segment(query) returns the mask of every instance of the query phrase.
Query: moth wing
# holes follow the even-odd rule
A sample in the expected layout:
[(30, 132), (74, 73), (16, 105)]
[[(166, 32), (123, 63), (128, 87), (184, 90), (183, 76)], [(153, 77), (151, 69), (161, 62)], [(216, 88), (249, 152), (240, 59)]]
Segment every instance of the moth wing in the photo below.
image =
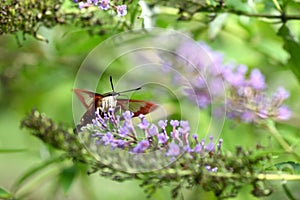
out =
[(134, 115), (133, 117), (139, 116), (141, 114), (145, 115), (151, 112), (157, 108), (158, 106), (158, 105), (151, 102), (149, 102), (141, 100), (137, 100), (129, 99), (131, 100), (125, 99), (118, 99), (117, 101), (117, 105), (121, 107), (122, 110), (128, 110), (134, 113)]
[(90, 109), (91, 107), (91, 105), (97, 105), (94, 103), (96, 103), (104, 97), (100, 94), (85, 90), (81, 89), (75, 89), (77, 88), (73, 89), (74, 92), (77, 96), (80, 101), (84, 106), (86, 109)]

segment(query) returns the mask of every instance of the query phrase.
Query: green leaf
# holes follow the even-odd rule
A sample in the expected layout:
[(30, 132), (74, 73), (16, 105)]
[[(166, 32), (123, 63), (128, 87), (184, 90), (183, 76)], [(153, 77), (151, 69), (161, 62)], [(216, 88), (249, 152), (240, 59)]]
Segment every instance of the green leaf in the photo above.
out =
[(65, 194), (67, 194), (75, 178), (78, 173), (78, 171), (76, 167), (77, 166), (72, 166), (68, 168), (64, 168), (59, 175), (59, 182), (62, 187)]
[(239, 0), (227, 0), (226, 2), (226, 6), (231, 9), (239, 11), (250, 12), (251, 12), (251, 8), (247, 2)]
[(26, 172), (15, 182), (13, 188), (15, 189), (13, 190), (18, 190), (21, 185), (30, 178), (36, 174), (50, 165), (54, 163), (63, 161), (63, 158), (61, 157), (56, 157), (41, 164), (35, 167), (30, 169)]
[(287, 186), (286, 182), (283, 182), (282, 186), (285, 193), (288, 197), (290, 200), (296, 200), (296, 199), (293, 195), (291, 191)]
[(228, 16), (228, 14), (226, 13), (222, 13), (224, 14), (219, 14), (209, 25), (209, 35), (210, 39), (214, 39), (218, 34), (221, 30), (225, 24), (227, 20)]
[(275, 164), (276, 168), (282, 171), (286, 171), (294, 174), (300, 174), (300, 163), (298, 163), (291, 161), (287, 161), (289, 162), (283, 162)]
[(297, 78), (300, 83), (300, 70), (299, 66), (300, 62), (300, 46), (299, 42), (296, 41), (294, 37), (291, 33), (287, 26), (285, 24), (279, 29), (278, 34), (278, 35), (282, 37), (284, 42), (284, 48), (290, 55), (289, 61), (288, 62), (288, 66)]
[(12, 197), (12, 194), (6, 191), (5, 189), (1, 188), (0, 189), (0, 199), (8, 199)]
[(25, 149), (0, 149), (0, 153), (14, 153), (23, 152), (27, 150)]

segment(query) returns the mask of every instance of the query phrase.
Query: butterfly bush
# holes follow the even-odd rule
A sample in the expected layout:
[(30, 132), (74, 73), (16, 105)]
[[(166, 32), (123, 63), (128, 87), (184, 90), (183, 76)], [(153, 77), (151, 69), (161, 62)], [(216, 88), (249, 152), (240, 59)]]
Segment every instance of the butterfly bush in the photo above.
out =
[[(189, 41), (181, 43), (175, 50), (176, 56), (171, 58), (165, 57), (161, 58), (163, 63), (163, 71), (172, 75), (174, 80), (173, 83), (184, 87), (183, 92), (190, 100), (197, 104), (200, 109), (206, 108), (212, 104), (222, 100), (226, 109), (226, 115), (229, 119), (233, 119), (247, 123), (259, 123), (266, 119), (281, 120), (288, 120), (291, 116), (291, 112), (288, 107), (283, 104), (285, 100), (289, 97), (289, 92), (282, 87), (280, 87), (270, 95), (267, 95), (267, 86), (265, 78), (258, 68), (249, 69), (244, 65), (239, 65), (232, 63), (228, 63), (224, 64), (224, 59), (222, 54), (214, 51), (204, 43), (197, 43)], [(181, 72), (185, 75), (172, 74), (172, 68)]]
[[(64, 152), (63, 157), (59, 157), (59, 160), (71, 158), (75, 162), (80, 162), (90, 167), (89, 174), (99, 172), (101, 176), (117, 181), (122, 182), (128, 180), (136, 180), (141, 181), (141, 186), (150, 198), (156, 191), (165, 186), (172, 187), (172, 197), (175, 199), (180, 193), (182, 188), (192, 189), (199, 186), (206, 191), (211, 191), (220, 199), (231, 197), (235, 197), (240, 189), (245, 185), (251, 185), (253, 189), (252, 194), (259, 197), (270, 195), (272, 191), (267, 181), (267, 176), (269, 172), (265, 170), (266, 165), (269, 169), (269, 164), (272, 158), (261, 146), (257, 146), (256, 150), (247, 150), (238, 145), (235, 150), (230, 151), (222, 149), (223, 141), (221, 138), (216, 144), (211, 136), (208, 140), (198, 138), (198, 135), (192, 134), (189, 138), (190, 128), (188, 122), (173, 120), (168, 121), (162, 120), (155, 124), (149, 122), (141, 115), (138, 123), (133, 123), (132, 118), (132, 113), (128, 111), (124, 112), (121, 116), (117, 116), (111, 111), (105, 116), (97, 116), (92, 123), (81, 128), (81, 132), (73, 133), (72, 129), (66, 128), (61, 124), (57, 124), (51, 119), (44, 114), (34, 110), (22, 120), (21, 126), (29, 130), (31, 134), (39, 138), (46, 143)], [(101, 151), (97, 157), (91, 152), (97, 148), (86, 150), (86, 142), (84, 146), (78, 136), (87, 136), (89, 142), (93, 143), (93, 146), (106, 151)], [(144, 157), (145, 152), (161, 150), (162, 154), (154, 158), (152, 153), (150, 157)], [(160, 165), (162, 157), (167, 158), (167, 165)], [(130, 162), (125, 161), (124, 155), (132, 155)], [(282, 173), (276, 177), (279, 181), (286, 178)], [(138, 138), (135, 134), (140, 132), (144, 133), (142, 137)], [(153, 166), (158, 168), (149, 168), (149, 164), (154, 164)], [(273, 181), (276, 174), (270, 174)], [(105, 158), (100, 161), (98, 157)], [(147, 170), (143, 170), (145, 166)]]
[[(96, 118), (89, 124), (81, 128), (81, 131), (85, 134), (89, 133), (95, 146), (110, 146), (112, 150), (119, 149), (125, 150), (132, 154), (136, 154), (147, 153), (155, 151), (165, 150), (165, 156), (171, 158), (173, 161), (183, 155), (189, 155), (190, 158), (203, 157), (215, 154), (220, 154), (223, 141), (221, 138), (216, 145), (213, 137), (211, 136), (207, 142), (203, 139), (199, 140), (197, 134), (193, 134), (190, 138), (190, 127), (188, 121), (169, 120), (160, 120), (157, 124), (149, 122), (143, 114), (139, 115), (139, 123), (136, 124), (132, 122), (133, 113), (129, 111), (125, 111), (120, 116), (114, 114), (114, 109), (110, 109), (109, 112), (102, 117), (96, 111)], [(218, 168), (206, 163), (205, 168), (209, 171), (215, 172)], [(136, 136), (140, 133), (144, 133), (139, 137)], [(168, 131), (170, 127), (171, 131)]]
[(97, 7), (101, 10), (105, 10), (106, 11), (112, 9), (116, 11), (117, 12), (117, 16), (121, 17), (126, 15), (127, 13), (127, 6), (125, 5), (115, 5), (113, 1), (107, 0), (92, 0), (82, 1), (74, 0), (74, 3), (78, 3), (78, 8), (81, 9), (87, 8), (90, 7)]

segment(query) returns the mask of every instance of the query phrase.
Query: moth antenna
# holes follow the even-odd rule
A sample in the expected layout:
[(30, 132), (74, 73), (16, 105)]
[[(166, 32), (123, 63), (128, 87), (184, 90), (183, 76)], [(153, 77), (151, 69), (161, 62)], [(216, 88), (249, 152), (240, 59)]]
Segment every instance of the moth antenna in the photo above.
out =
[(113, 92), (115, 92), (112, 79), (112, 76), (110, 76), (110, 81), (111, 87)]
[(118, 91), (119, 94), (128, 92), (135, 91), (142, 89), (142, 87), (140, 87), (132, 89), (119, 92)]

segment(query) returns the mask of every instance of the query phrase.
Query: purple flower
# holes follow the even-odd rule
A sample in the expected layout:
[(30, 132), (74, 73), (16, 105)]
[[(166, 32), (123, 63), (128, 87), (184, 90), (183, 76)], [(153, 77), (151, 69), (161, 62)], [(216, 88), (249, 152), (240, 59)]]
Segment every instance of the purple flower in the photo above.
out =
[(95, 6), (97, 6), (99, 1), (98, 0), (94, 0), (91, 2), (93, 2)]
[(206, 165), (205, 168), (209, 171), (211, 171), (211, 166), (210, 165)]
[(285, 106), (282, 106), (278, 108), (278, 114), (277, 118), (281, 120), (288, 120), (291, 116), (291, 112), (289, 108)]
[(147, 140), (141, 140), (133, 149), (132, 151), (135, 153), (143, 153), (150, 145), (149, 141)]
[(252, 122), (254, 121), (256, 116), (254, 112), (249, 110), (246, 110), (241, 113), (241, 117), (242, 121), (247, 123)]
[(121, 139), (120, 139), (116, 141), (117, 147), (122, 149), (125, 148), (125, 141)]
[(125, 121), (127, 120), (131, 120), (131, 118), (132, 118), (134, 114), (133, 113), (129, 111), (125, 111), (122, 115)]
[(103, 10), (108, 10), (110, 8), (109, 1), (110, 0), (101, 0), (99, 6), (100, 9)]
[(213, 172), (217, 172), (218, 168), (217, 167), (213, 167), (213, 169), (210, 165), (206, 165), (205, 168), (208, 170), (206, 171)]
[(179, 121), (177, 120), (171, 120), (170, 123), (170, 125), (174, 127), (175, 129), (178, 125), (179, 127)]
[(206, 88), (207, 86), (206, 82), (203, 77), (199, 76), (195, 78), (195, 83), (194, 83), (197, 89), (198, 88)]
[(158, 129), (156, 125), (154, 124), (152, 124), (149, 129), (149, 136), (154, 136), (158, 134)]
[(168, 147), (168, 152), (167, 150), (166, 156), (174, 156), (172, 157), (180, 155), (181, 152), (180, 149), (179, 145), (175, 144), (177, 143), (172, 142)]
[(287, 100), (285, 99), (289, 98), (290, 95), (288, 91), (286, 91), (283, 87), (279, 87), (273, 95), (272, 101), (272, 105), (274, 106), (278, 106), (282, 104), (284, 100)]
[(180, 126), (179, 130), (181, 133), (185, 133), (190, 131), (190, 127), (188, 121), (182, 121), (180, 122)]
[(236, 70), (234, 73), (234, 67), (232, 66), (225, 67), (225, 69), (223, 69), (223, 73), (222, 74), (225, 80), (229, 83), (234, 87), (239, 87), (244, 85), (245, 79), (245, 75), (247, 71), (247, 67), (243, 65), (240, 65)]
[(78, 4), (78, 8), (81, 9), (85, 8), (90, 6), (90, 4), (85, 2), (79, 2)]
[(167, 122), (169, 121), (166, 120), (159, 120), (158, 123), (159, 127), (162, 127), (160, 128), (165, 129), (166, 125), (167, 127)]
[(201, 108), (206, 108), (211, 102), (211, 98), (209, 93), (205, 91), (206, 92), (201, 92), (201, 93), (199, 92), (196, 97), (197, 105)]
[(282, 87), (279, 87), (276, 92), (275, 95), (277, 98), (284, 100), (288, 98), (289, 98), (290, 95), (291, 94)]
[(175, 131), (174, 129), (171, 133), (172, 140), (177, 140), (182, 146), (183, 144), (183, 143), (181, 139), (180, 138), (179, 131), (175, 129)]
[(193, 150), (188, 144), (184, 146), (183, 145), (183, 150), (186, 154), (187, 153), (193, 152)]
[(262, 73), (261, 73), (259, 69), (253, 69), (251, 72), (250, 76), (249, 85), (253, 87), (255, 89), (259, 90), (263, 90), (265, 87), (265, 78)]
[(158, 142), (159, 144), (163, 144), (167, 143), (167, 142), (169, 138), (166, 134), (162, 133), (157, 135)]
[(117, 14), (117, 15), (121, 17), (121, 16), (125, 16), (127, 13), (127, 6), (125, 5), (118, 5), (120, 6), (116, 6)]
[(213, 142), (211, 142), (205, 146), (205, 151), (210, 152), (214, 151), (215, 150), (215, 146)]
[(218, 167), (215, 167), (211, 169), (211, 172), (217, 172), (218, 171)]
[(202, 149), (202, 147), (199, 143), (195, 145), (194, 150), (195, 153), (200, 153)]
[(260, 111), (257, 113), (259, 117), (263, 119), (267, 119), (269, 114), (268, 110), (264, 109), (260, 109), (262, 110), (258, 110)]
[(193, 134), (192, 136), (193, 140), (194, 138), (197, 144), (198, 142), (198, 135), (197, 134)]
[(210, 140), (209, 145), (208, 143), (205, 147), (205, 151), (210, 152), (214, 151), (215, 149), (214, 141), (213, 140), (213, 136), (210, 136)]
[(122, 137), (126, 137), (130, 132), (130, 131), (127, 125), (124, 123), (123, 126), (120, 126), (119, 131), (119, 135)]
[(206, 87), (204, 90), (200, 90), (202, 91), (192, 88), (185, 88), (184, 90), (184, 94), (192, 101), (196, 103), (199, 106), (197, 107), (203, 108), (207, 107), (211, 102), (211, 98), (209, 93)]
[(150, 125), (148, 121), (144, 118), (142, 118), (140, 123), (138, 125), (139, 128), (143, 130), (147, 129), (149, 126)]
[(107, 134), (102, 137), (102, 141), (104, 142), (104, 145), (108, 145), (113, 143), (113, 139), (114, 139), (112, 134), (108, 132)]

